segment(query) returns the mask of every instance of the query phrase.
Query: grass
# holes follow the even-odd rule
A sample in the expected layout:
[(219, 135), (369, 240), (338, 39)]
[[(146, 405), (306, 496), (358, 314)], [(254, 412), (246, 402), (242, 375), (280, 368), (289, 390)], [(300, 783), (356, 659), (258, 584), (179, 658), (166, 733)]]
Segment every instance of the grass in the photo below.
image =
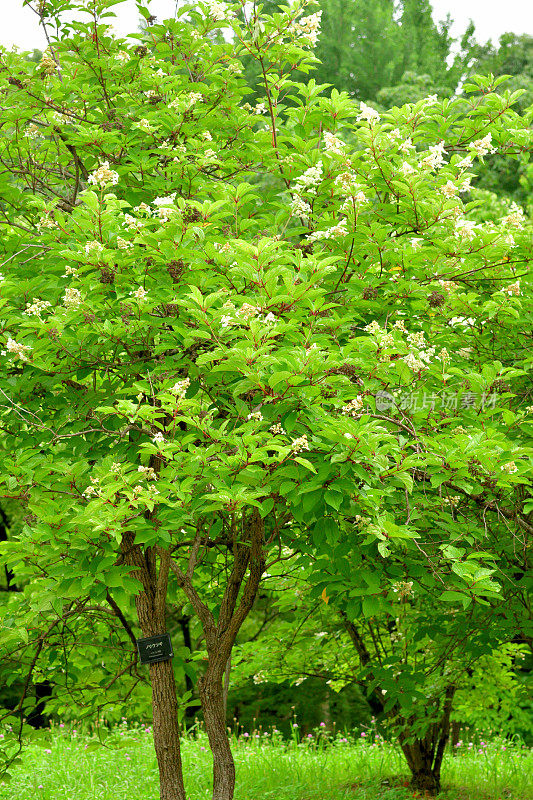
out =
[[(396, 749), (379, 738), (373, 741), (336, 736), (335, 742), (329, 744), (326, 736), (319, 730), (300, 742), (297, 735), (289, 742), (283, 742), (277, 733), (235, 737), (233, 745), (237, 769), (237, 788), (235, 800), (406, 800), (417, 796), (408, 786), (404, 761)], [(24, 751), (21, 762), (13, 766), (11, 782), (0, 784), (0, 800), (55, 800), (59, 797), (69, 800), (155, 800), (159, 797), (156, 766), (150, 728), (146, 726), (132, 728), (123, 723), (100, 745), (96, 735), (85, 734), (72, 727), (61, 725), (40, 734)], [(479, 745), (461, 745), (454, 756), (447, 754), (443, 770), (443, 800), (533, 800), (533, 754), (523, 746), (496, 739)], [(211, 760), (205, 737), (201, 732), (196, 739), (186, 737), (181, 744), (185, 778), (190, 800), (210, 800), (210, 782)]]

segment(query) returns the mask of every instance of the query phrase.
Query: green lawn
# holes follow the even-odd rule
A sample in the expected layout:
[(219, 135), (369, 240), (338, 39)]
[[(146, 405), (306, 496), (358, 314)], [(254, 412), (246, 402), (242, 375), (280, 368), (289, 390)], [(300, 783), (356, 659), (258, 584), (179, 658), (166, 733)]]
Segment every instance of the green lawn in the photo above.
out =
[[(254, 737), (242, 737), (233, 744), (238, 771), (236, 800), (399, 800), (415, 796), (403, 783), (404, 764), (397, 751), (385, 743), (371, 743), (361, 739), (355, 742), (339, 737), (333, 745), (324, 746), (325, 740), (320, 734), (287, 744), (265, 734)], [(158, 798), (157, 771), (149, 728), (128, 728), (123, 724), (107, 740), (111, 746), (101, 746), (96, 736), (89, 736), (67, 726), (56, 727), (52, 732), (45, 732), (23, 752), (22, 762), (13, 767), (10, 784), (0, 784), (0, 800), (128, 800), (135, 798), (154, 800)], [(532, 752), (521, 746), (495, 740), (485, 744), (459, 746), (456, 756), (447, 756), (443, 773), (443, 799), (456, 800), (533, 800)], [(182, 747), (186, 783), (190, 800), (208, 800), (210, 796), (210, 758), (205, 737), (201, 733), (197, 739), (184, 739)]]

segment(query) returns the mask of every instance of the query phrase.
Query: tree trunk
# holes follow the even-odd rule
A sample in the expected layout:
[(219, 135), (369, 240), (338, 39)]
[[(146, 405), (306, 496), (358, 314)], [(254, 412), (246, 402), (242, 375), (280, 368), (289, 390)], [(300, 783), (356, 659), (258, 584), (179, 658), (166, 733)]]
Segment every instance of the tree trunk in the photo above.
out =
[(406, 758), (411, 774), (411, 785), (413, 789), (426, 792), (431, 796), (437, 795), (440, 790), (440, 764), (434, 765), (434, 747), (428, 746), (427, 740), (415, 740), (414, 742), (401, 744), (402, 750)]
[(158, 764), (160, 784), (160, 800), (185, 800), (185, 794), (180, 747), (180, 734), (178, 722), (178, 709), (174, 674), (171, 660), (151, 664), (149, 668), (152, 691), (153, 731), (154, 745)]
[(425, 738), (406, 741), (409, 737), (405, 735), (400, 737), (400, 744), (411, 772), (411, 786), (416, 790), (425, 792), (431, 796), (437, 795), (440, 790), (441, 765), (450, 730), (450, 717), (455, 689), (453, 685), (447, 687), (444, 697), (441, 717), (435, 723), (430, 726)]
[[(180, 749), (180, 733), (178, 721), (178, 708), (175, 679), (171, 659), (149, 665), (149, 672), (152, 691), (153, 735), (155, 751), (158, 764), (160, 787), (160, 800), (186, 800)], [(157, 575), (155, 552), (150, 548), (143, 549), (135, 543), (134, 534), (126, 533), (121, 541), (126, 563), (137, 568), (132, 574), (142, 583), (143, 589), (134, 597), (139, 623), (143, 637), (158, 635), (166, 632), (166, 594), (168, 574), (168, 561), (161, 561)]]
[(235, 787), (235, 766), (226, 729), (226, 725), (223, 690), (221, 676), (212, 676), (208, 672), (199, 679), (198, 685), (206, 729), (213, 758), (213, 800), (232, 800)]

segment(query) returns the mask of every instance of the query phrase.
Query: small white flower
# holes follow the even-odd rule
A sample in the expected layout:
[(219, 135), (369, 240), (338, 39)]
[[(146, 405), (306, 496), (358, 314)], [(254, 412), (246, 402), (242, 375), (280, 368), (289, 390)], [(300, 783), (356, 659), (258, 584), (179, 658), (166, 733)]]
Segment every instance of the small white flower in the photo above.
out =
[(6, 343), (6, 352), (12, 353), (22, 361), (28, 361), (28, 352), (32, 349), (30, 346), (20, 343), (13, 339), (14, 338), (9, 337)]
[(298, 194), (293, 195), (290, 207), (291, 215), (305, 217), (309, 217), (312, 212), (311, 206)]
[(88, 177), (88, 183), (103, 188), (109, 184), (116, 185), (119, 180), (119, 176), (117, 172), (109, 168), (109, 161), (104, 161), (97, 170), (96, 170)]
[(409, 136), (409, 138), (405, 140), (400, 144), (398, 148), (404, 155), (408, 155), (410, 151), (415, 149), (414, 145), (412, 144), (412, 140)]
[(140, 286), (135, 290), (130, 291), (130, 296), (132, 296), (136, 298), (136, 299), (140, 301), (144, 300), (148, 293), (142, 286)]
[(344, 142), (335, 136), (329, 131), (325, 131), (323, 136), (325, 149), (328, 152), (339, 154), (343, 154), (343, 149), (345, 146)]
[(373, 108), (369, 106), (362, 101), (360, 104), (360, 113), (357, 118), (357, 121), (367, 121), (371, 125), (380, 120), (380, 114)]
[(478, 227), (474, 221), (462, 218), (458, 218), (455, 223), (455, 233), (456, 237), (464, 240), (471, 241), (475, 236), (475, 231), (477, 227)]
[(440, 192), (444, 195), (449, 198), (456, 196), (459, 191), (457, 186), (449, 179), (446, 184), (440, 188)]
[(157, 432), (152, 439), (153, 442), (157, 444), (161, 444), (165, 442), (165, 438), (163, 433), (161, 432)]
[(400, 168), (400, 172), (405, 176), (416, 173), (416, 169), (408, 162), (404, 161), (401, 166)]
[(524, 211), (513, 201), (511, 204), (509, 214), (502, 218), (502, 224), (507, 225), (514, 227), (518, 229), (522, 229), (524, 225), (525, 219)]
[(86, 256), (90, 256), (94, 254), (98, 256), (103, 252), (104, 248), (100, 242), (96, 241), (90, 241), (85, 244), (84, 248)]
[(304, 450), (309, 450), (309, 444), (307, 438), (305, 434), (300, 437), (295, 439), (291, 443), (291, 449), (295, 454)]
[(471, 143), (470, 147), (475, 150), (478, 157), (482, 157), (487, 154), (496, 152), (496, 148), (492, 146), (492, 135), (489, 131), (486, 136), (478, 140)]
[(316, 186), (321, 181), (323, 169), (322, 168), (322, 163), (319, 161), (316, 165), (309, 168), (301, 175), (296, 179), (294, 188), (298, 192), (304, 191)]
[(120, 249), (124, 250), (133, 248), (133, 243), (126, 240), (118, 236), (117, 237), (117, 247)]
[(518, 471), (518, 467), (516, 465), (514, 461), (509, 461), (511, 462), (506, 463), (501, 466), (501, 469), (509, 474), (510, 474), (514, 473)]
[(426, 156), (423, 157), (421, 161), (421, 165), (430, 169), (431, 170), (437, 170), (444, 164), (445, 146), (445, 142), (440, 142), (435, 145), (430, 146)]
[(64, 306), (68, 309), (73, 309), (77, 308), (81, 305), (82, 301), (82, 296), (80, 291), (75, 288), (70, 287), (65, 290), (63, 298), (63, 302)]
[(184, 379), (177, 382), (170, 390), (170, 392), (180, 399), (185, 399), (186, 392), (190, 385), (190, 380), (188, 377)]
[(285, 434), (285, 430), (283, 428), (280, 423), (274, 423), (269, 429), (270, 432), (275, 435), (281, 434)]
[(135, 127), (136, 127), (146, 133), (153, 133), (155, 129), (150, 121), (145, 118), (143, 118), (136, 123)]
[(363, 400), (361, 396), (358, 396), (350, 401), (348, 404), (342, 407), (342, 413), (353, 417), (357, 416), (363, 407)]

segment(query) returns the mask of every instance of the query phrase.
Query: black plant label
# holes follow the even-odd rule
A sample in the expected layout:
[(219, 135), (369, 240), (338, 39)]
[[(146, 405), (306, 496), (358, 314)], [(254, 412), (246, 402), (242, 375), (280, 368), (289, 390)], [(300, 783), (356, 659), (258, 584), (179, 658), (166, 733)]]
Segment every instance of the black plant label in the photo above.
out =
[(163, 634), (137, 640), (137, 646), (140, 662), (142, 664), (149, 664), (167, 660), (173, 657), (173, 651), (171, 639), (168, 633)]

